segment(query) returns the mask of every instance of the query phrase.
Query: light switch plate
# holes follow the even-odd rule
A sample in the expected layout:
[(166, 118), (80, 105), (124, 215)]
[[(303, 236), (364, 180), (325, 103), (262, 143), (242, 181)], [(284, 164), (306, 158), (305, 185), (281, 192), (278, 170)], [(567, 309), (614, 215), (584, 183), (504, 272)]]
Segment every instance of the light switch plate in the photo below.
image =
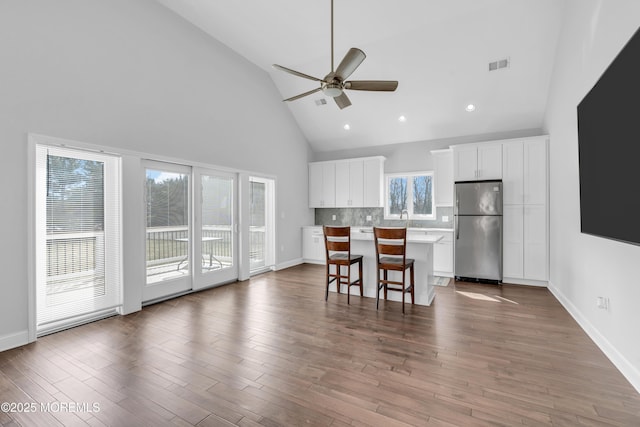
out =
[(332, 215), (332, 220), (335, 221), (336, 219), (336, 215)]
[(449, 222), (449, 217), (447, 216), (442, 216), (442, 221), (445, 222)]

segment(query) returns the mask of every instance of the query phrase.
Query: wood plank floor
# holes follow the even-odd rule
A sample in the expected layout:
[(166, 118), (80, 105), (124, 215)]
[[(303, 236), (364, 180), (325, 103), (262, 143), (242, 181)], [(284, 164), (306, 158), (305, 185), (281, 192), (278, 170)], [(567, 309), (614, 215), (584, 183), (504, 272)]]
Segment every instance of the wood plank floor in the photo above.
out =
[(197, 293), (151, 306), (129, 316), (115, 317), (41, 338), (35, 343), (0, 354), (0, 401), (53, 405), (30, 412), (0, 412), (1, 425), (230, 426), (490, 426), (577, 426), (640, 426), (640, 397), (546, 289), (519, 286), (454, 283), (439, 288), (432, 307), (408, 306), (404, 317), (399, 302), (381, 302), (381, 310), (375, 311), (375, 299), (353, 297), (348, 307), (345, 295), (332, 294), (324, 301), (324, 268), (316, 265), (303, 265), (278, 272), (263, 274), (248, 281)]

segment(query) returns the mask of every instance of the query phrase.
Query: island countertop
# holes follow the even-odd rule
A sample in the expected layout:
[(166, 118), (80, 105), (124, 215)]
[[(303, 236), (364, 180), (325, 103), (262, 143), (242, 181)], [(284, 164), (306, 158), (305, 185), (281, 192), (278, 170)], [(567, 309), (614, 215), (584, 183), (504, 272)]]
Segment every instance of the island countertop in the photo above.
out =
[[(443, 239), (443, 235), (431, 235), (409, 231), (407, 233), (407, 243), (421, 243), (432, 244), (437, 242)], [(374, 241), (373, 231), (366, 231), (356, 230), (351, 232), (351, 240)]]

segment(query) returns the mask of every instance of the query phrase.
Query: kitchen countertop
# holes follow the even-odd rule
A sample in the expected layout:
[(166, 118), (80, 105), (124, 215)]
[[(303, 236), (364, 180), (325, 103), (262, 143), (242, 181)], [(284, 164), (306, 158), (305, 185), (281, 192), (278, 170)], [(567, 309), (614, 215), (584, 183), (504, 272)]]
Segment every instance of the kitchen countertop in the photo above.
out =
[[(425, 228), (421, 227), (413, 228), (411, 227), (407, 229), (409, 233), (430, 232), (452, 232), (455, 231), (451, 228)], [(352, 232), (359, 231), (365, 229), (372, 230), (372, 226), (352, 226)], [(302, 229), (322, 229), (322, 225), (312, 225), (310, 226), (303, 226)]]

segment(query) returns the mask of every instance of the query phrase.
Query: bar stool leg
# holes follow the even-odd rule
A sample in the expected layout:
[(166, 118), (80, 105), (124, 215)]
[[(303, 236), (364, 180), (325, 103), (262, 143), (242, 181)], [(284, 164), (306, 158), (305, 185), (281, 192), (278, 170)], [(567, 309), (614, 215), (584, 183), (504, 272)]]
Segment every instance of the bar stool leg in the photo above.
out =
[(360, 294), (362, 298), (363, 296), (363, 261), (361, 260), (358, 262), (359, 266), (359, 280)]
[(376, 310), (378, 310), (379, 304), (380, 283), (380, 270), (381, 269), (377, 268), (376, 273)]
[(350, 263), (347, 267), (347, 297), (348, 305), (350, 305), (350, 290), (351, 283), (350, 279), (351, 275), (350, 273), (351, 265)]
[(411, 301), (412, 305), (415, 304), (415, 292), (414, 273), (414, 265), (412, 264), (410, 268), (410, 273), (411, 293)]
[(406, 268), (402, 273), (402, 310), (403, 316), (405, 313), (405, 296), (406, 292), (405, 287), (405, 282)]
[(327, 263), (326, 268), (326, 282), (325, 297), (325, 301), (329, 300), (328, 299), (328, 296), (330, 280), (330, 265), (331, 264)]

